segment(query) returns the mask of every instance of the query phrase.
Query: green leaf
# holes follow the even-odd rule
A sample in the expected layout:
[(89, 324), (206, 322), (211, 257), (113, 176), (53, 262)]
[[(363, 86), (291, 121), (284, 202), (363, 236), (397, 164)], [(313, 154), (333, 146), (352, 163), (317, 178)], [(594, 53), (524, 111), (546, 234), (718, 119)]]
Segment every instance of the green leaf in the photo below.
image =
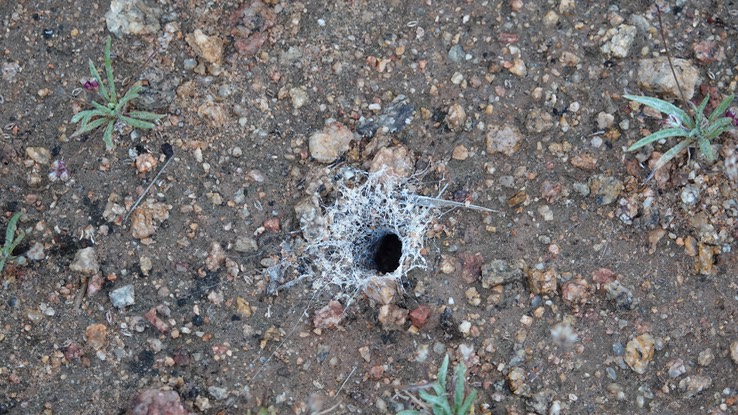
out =
[(119, 112), (123, 110), (125, 105), (130, 101), (138, 97), (139, 96), (138, 92), (143, 88), (139, 83), (136, 83), (128, 90), (124, 96), (118, 103), (115, 110)]
[(71, 138), (77, 137), (81, 135), (91, 131), (105, 124), (110, 119), (106, 118), (98, 118), (94, 120), (83, 126), (71, 135)]
[(136, 119), (120, 114), (117, 114), (118, 118), (125, 122), (133, 127), (141, 129), (152, 129), (156, 125), (150, 122)]
[(659, 169), (665, 165), (670, 161), (679, 153), (684, 149), (688, 148), (692, 141), (691, 139), (687, 139), (682, 141), (676, 145), (660, 156), (660, 157), (655, 163), (653, 171), (651, 177), (655, 171)]
[(115, 148), (115, 146), (113, 142), (112, 135), (115, 123), (115, 120), (110, 120), (105, 130), (103, 137), (104, 141), (106, 145), (106, 150), (109, 151)]
[(91, 101), (91, 105), (94, 107), (103, 114), (103, 116), (109, 117), (113, 117), (115, 116), (115, 112), (113, 110), (106, 106), (94, 101)]
[(651, 143), (658, 141), (658, 140), (670, 137), (686, 137), (690, 135), (690, 131), (682, 128), (669, 128), (660, 130), (643, 138), (629, 147), (626, 151), (633, 151)]
[(711, 123), (718, 119), (720, 117), (724, 116), (727, 110), (732, 103), (736, 95), (732, 94), (727, 97), (722, 101), (720, 103), (712, 113), (709, 117), (708, 121)]
[(469, 411), (477, 396), (477, 391), (472, 389), (461, 406), (457, 410), (456, 414), (463, 415), (467, 414)]
[(624, 95), (625, 98), (651, 107), (663, 113), (674, 116), (685, 126), (690, 129), (694, 127), (694, 124), (692, 119), (686, 112), (672, 104), (663, 100), (657, 98), (645, 96)]
[(444, 413), (452, 414), (450, 406), (444, 395), (444, 397), (433, 395), (423, 390), (419, 391), (419, 395), (424, 401), (433, 406), (435, 411), (436, 407), (445, 412)]
[(728, 117), (724, 117), (715, 121), (708, 126), (703, 133), (705, 138), (712, 139), (731, 129), (732, 129), (733, 119)]
[(437, 380), (439, 384), (445, 385), (448, 371), (448, 367), (450, 359), (447, 353), (439, 370), (437, 377)]
[(464, 364), (460, 363), (455, 367), (454, 374), (455, 379), (454, 384), (454, 408), (456, 411), (460, 407), (463, 402), (464, 397), (465, 381), (465, 376), (466, 368)]
[(709, 161), (713, 161), (715, 160), (715, 156), (713, 151), (709, 140), (705, 138), (702, 138), (698, 139), (698, 144), (701, 152), (707, 157)]
[(104, 53), (105, 68), (108, 81), (108, 87), (110, 91), (110, 102), (117, 103), (117, 97), (115, 89), (114, 77), (112, 69), (111, 51), (111, 47), (112, 39), (108, 34), (106, 42)]
[[(15, 232), (17, 227), (17, 223), (19, 219), (22, 215), (22, 211), (17, 211), (11, 218), (8, 223), (6, 230), (5, 243), (5, 247), (12, 246), (13, 241)], [(12, 251), (12, 248), (8, 253), (9, 255)]]
[(97, 82), (98, 84), (98, 91), (105, 101), (110, 102), (110, 97), (99, 73), (92, 60), (90, 58), (89, 63), (90, 73)]
[(85, 110), (79, 112), (72, 117), (71, 122), (73, 123), (77, 123), (81, 121), (83, 121), (83, 125), (87, 123), (91, 118), (93, 116), (97, 115), (101, 116), (103, 115), (94, 110)]
[(149, 112), (143, 111), (130, 111), (126, 114), (133, 118), (145, 120), (154, 120), (152, 121), (158, 120), (163, 118), (167, 115), (165, 114), (157, 114)]
[(695, 110), (695, 114), (699, 115), (700, 116), (704, 116), (704, 111), (709, 101), (710, 96), (708, 94), (703, 100), (699, 107)]
[(419, 415), (420, 413), (419, 411), (415, 410), (404, 410), (400, 412), (395, 415)]

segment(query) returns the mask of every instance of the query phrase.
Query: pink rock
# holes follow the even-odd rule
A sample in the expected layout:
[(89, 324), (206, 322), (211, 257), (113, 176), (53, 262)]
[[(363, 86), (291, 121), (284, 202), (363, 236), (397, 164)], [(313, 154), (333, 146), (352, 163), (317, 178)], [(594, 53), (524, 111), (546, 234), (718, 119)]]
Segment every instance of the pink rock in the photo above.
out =
[(418, 328), (422, 328), (427, 322), (430, 316), (431, 310), (429, 306), (425, 305), (420, 305), (409, 313), (409, 317), (411, 321), (412, 325)]
[(169, 391), (154, 389), (149, 389), (138, 392), (132, 399), (128, 411), (128, 415), (187, 415), (190, 413), (184, 409), (180, 396), (174, 391)]

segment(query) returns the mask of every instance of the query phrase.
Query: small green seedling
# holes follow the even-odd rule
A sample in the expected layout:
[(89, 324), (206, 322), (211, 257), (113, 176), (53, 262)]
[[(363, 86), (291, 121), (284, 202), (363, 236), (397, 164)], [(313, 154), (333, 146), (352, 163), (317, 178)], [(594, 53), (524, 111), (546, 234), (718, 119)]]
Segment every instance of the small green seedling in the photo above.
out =
[(104, 54), (104, 64), (107, 83), (106, 86), (92, 60), (89, 61), (90, 74), (94, 79), (84, 85), (86, 89), (97, 89), (99, 94), (104, 99), (104, 104), (93, 101), (91, 103), (94, 109), (80, 111), (72, 117), (71, 122), (80, 124), (78, 129), (71, 137), (76, 137), (94, 130), (105, 125), (103, 138), (106, 145), (106, 150), (114, 149), (113, 138), (114, 125), (119, 121), (139, 129), (151, 129), (156, 125), (152, 122), (161, 119), (164, 115), (143, 111), (127, 111), (127, 107), (131, 101), (139, 97), (139, 93), (143, 87), (141, 83), (137, 82), (127, 90), (120, 99), (117, 93), (112, 68), (111, 51), (111, 37), (107, 36)]
[(0, 273), (2, 272), (7, 261), (11, 261), (15, 258), (12, 254), (13, 250), (19, 245), (25, 236), (24, 230), (19, 230), (17, 238), (15, 235), (18, 221), (22, 214), (22, 212), (16, 212), (11, 218), (7, 226), (4, 245), (0, 250)]
[[(419, 395), (422, 400), (432, 411), (433, 415), (465, 415), (470, 413), (471, 407), (477, 396), (477, 391), (473, 389), (467, 392), (465, 378), (466, 372), (466, 368), (463, 363), (459, 363), (454, 370), (453, 387), (453, 403), (449, 402), (449, 393), (447, 390), (446, 383), (449, 361), (449, 357), (447, 354), (439, 370), (436, 382), (427, 386), (435, 393), (432, 394), (424, 390), (419, 390)], [(403, 410), (396, 415), (418, 415), (422, 412), (415, 410)]]
[(688, 148), (696, 142), (700, 150), (710, 161), (714, 161), (716, 157), (711, 146), (711, 141), (725, 132), (733, 129), (733, 118), (726, 116), (726, 112), (734, 100), (734, 95), (727, 96), (707, 118), (704, 114), (705, 109), (709, 100), (709, 96), (705, 97), (698, 108), (690, 102), (695, 116), (691, 116), (683, 110), (668, 102), (657, 98), (645, 96), (624, 95), (625, 98), (648, 106), (667, 115), (666, 128), (658, 131), (643, 138), (629, 147), (626, 151), (633, 151), (659, 140), (671, 137), (684, 137), (684, 139), (664, 153), (657, 161), (652, 172), (646, 181), (650, 180), (658, 169), (664, 166), (683, 150)]

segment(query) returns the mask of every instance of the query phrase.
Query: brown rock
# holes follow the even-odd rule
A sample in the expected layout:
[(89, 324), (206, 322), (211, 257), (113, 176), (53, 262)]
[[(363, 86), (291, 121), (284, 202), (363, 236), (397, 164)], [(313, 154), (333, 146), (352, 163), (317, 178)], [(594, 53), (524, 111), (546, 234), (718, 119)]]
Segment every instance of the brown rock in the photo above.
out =
[(592, 171), (596, 169), (597, 165), (597, 159), (590, 154), (586, 153), (572, 157), (570, 161), (571, 165), (582, 170), (587, 171)]
[(369, 172), (376, 172), (384, 169), (386, 173), (392, 175), (400, 177), (409, 177), (414, 170), (414, 158), (412, 152), (407, 149), (404, 145), (397, 145), (392, 147), (380, 149), (375, 156), (370, 165)]
[(343, 318), (345, 309), (341, 303), (335, 300), (331, 300), (328, 304), (316, 312), (313, 319), (313, 322), (316, 328), (328, 328), (337, 327)]
[(534, 269), (528, 272), (528, 282), (531, 292), (535, 294), (549, 294), (555, 292), (557, 288), (557, 277), (555, 272), (552, 268), (544, 271)]
[(563, 284), (561, 290), (561, 295), (563, 302), (576, 311), (578, 311), (580, 307), (585, 305), (590, 300), (591, 294), (591, 288), (586, 280), (581, 275), (577, 275), (575, 278)]
[(107, 331), (107, 327), (103, 324), (94, 324), (86, 327), (85, 337), (87, 344), (91, 346), (95, 351), (99, 350), (103, 348), (105, 344)]
[(523, 136), (521, 132), (515, 127), (505, 126), (503, 127), (493, 127), (487, 132), (486, 139), (486, 150), (489, 155), (497, 153), (501, 153), (509, 156), (519, 150)]
[(193, 33), (188, 34), (184, 37), (186, 41), (196, 55), (202, 58), (209, 63), (220, 64), (222, 60), (224, 42), (217, 35), (210, 36), (206, 35), (200, 29), (196, 29)]
[(384, 366), (382, 365), (376, 365), (371, 368), (369, 372), (369, 377), (374, 380), (380, 380), (382, 377), (384, 373)]
[(654, 349), (655, 342), (653, 338), (649, 333), (645, 333), (629, 341), (626, 346), (624, 360), (631, 369), (637, 373), (642, 374), (646, 371), (650, 362), (652, 361), (655, 348)]
[(161, 333), (168, 333), (170, 328), (168, 324), (158, 317), (156, 306), (144, 314), (144, 318), (150, 323)]
[(706, 40), (692, 45), (695, 54), (695, 58), (701, 62), (707, 64), (725, 59), (724, 48), (715, 41), (713, 40)]
[(323, 129), (312, 134), (308, 140), (310, 155), (317, 161), (323, 163), (331, 163), (348, 150), (351, 142), (354, 138), (353, 133), (344, 124), (334, 121), (326, 124)]
[(425, 305), (420, 305), (409, 313), (409, 317), (411, 321), (412, 325), (418, 328), (422, 328), (427, 322), (431, 314), (431, 310), (429, 306)]
[(696, 272), (702, 275), (712, 275), (717, 272), (717, 268), (714, 265), (716, 261), (715, 256), (721, 252), (721, 251), (719, 246), (710, 245), (700, 242), (698, 246), (698, 255), (695, 259), (695, 272)]
[(459, 257), (462, 264), (461, 273), (461, 277), (464, 282), (468, 284), (472, 284), (478, 280), (481, 274), (481, 269), (484, 259), (480, 253), (471, 254), (467, 253), (462, 253)]
[(210, 249), (209, 253), (205, 261), (206, 266), (209, 271), (215, 271), (219, 269), (223, 264), (226, 258), (225, 252), (222, 246), (217, 242), (211, 242)]
[(408, 314), (408, 310), (399, 307), (399, 306), (392, 304), (387, 304), (380, 307), (378, 319), (384, 330), (401, 330), (407, 319)]
[[(669, 61), (665, 55), (654, 59), (643, 59), (639, 61), (639, 67), (637, 75), (637, 81), (640, 87), (653, 93), (658, 93), (667, 95), (672, 98), (680, 98), (680, 92), (669, 65)], [(696, 86), (699, 82), (700, 77), (699, 72), (688, 60), (677, 58), (672, 59), (673, 67), (686, 99), (689, 100), (694, 96)]]

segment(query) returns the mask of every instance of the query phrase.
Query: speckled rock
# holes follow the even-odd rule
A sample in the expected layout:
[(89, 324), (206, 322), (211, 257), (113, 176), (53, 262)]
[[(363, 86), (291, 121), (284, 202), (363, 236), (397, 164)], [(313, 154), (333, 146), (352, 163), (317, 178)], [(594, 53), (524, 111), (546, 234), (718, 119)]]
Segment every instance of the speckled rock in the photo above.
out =
[(600, 205), (607, 205), (612, 203), (617, 200), (618, 197), (624, 188), (623, 182), (611, 176), (597, 175), (589, 179), (589, 186), (597, 204)]
[(322, 130), (312, 134), (309, 139), (309, 150), (312, 157), (317, 161), (323, 163), (331, 163), (348, 150), (351, 142), (354, 138), (353, 134), (346, 126), (339, 122), (335, 121), (329, 121)]
[(105, 14), (106, 24), (109, 31), (119, 38), (123, 35), (137, 35), (154, 34), (160, 31), (160, 27), (159, 20), (162, 14), (162, 10), (157, 6), (157, 2), (153, 0), (112, 0), (110, 6), (110, 10)]
[(637, 31), (636, 27), (626, 24), (622, 24), (615, 28), (609, 29), (605, 34), (604, 38), (605, 42), (601, 45), (600, 49), (603, 54), (618, 58), (623, 58), (627, 57), (636, 35)]
[(461, 131), (464, 127), (467, 119), (467, 115), (462, 105), (457, 103), (450, 106), (447, 114), (445, 120), (447, 125), (452, 131), (457, 132)]
[(205, 261), (206, 266), (209, 271), (215, 271), (219, 269), (225, 261), (226, 257), (225, 251), (220, 243), (213, 241), (210, 246), (210, 250), (208, 255)]
[(141, 204), (131, 215), (131, 229), (133, 237), (137, 239), (142, 239), (150, 237), (155, 233), (158, 224), (169, 218), (169, 212), (172, 208), (172, 205), (156, 202), (151, 199), (147, 199), (147, 201)]
[(192, 49), (195, 55), (203, 59), (209, 63), (220, 64), (222, 60), (224, 42), (216, 35), (208, 36), (201, 29), (196, 29), (193, 33), (189, 33), (185, 37), (186, 42)]
[(519, 150), (523, 136), (521, 132), (516, 127), (506, 126), (500, 127), (492, 126), (486, 135), (486, 150), (488, 154), (502, 153), (509, 156)]
[(650, 362), (652, 361), (655, 348), (655, 342), (653, 338), (649, 333), (645, 333), (629, 341), (626, 346), (624, 361), (631, 369), (637, 373), (641, 374), (645, 373)]
[(682, 379), (679, 383), (679, 387), (680, 391), (684, 392), (686, 398), (691, 398), (695, 396), (711, 386), (712, 384), (712, 380), (709, 376), (696, 375), (692, 375)]
[(92, 246), (78, 250), (69, 268), (73, 271), (79, 272), (90, 275), (98, 273), (100, 269), (95, 250)]
[(234, 243), (234, 250), (238, 252), (245, 253), (250, 253), (254, 252), (258, 250), (258, 244), (256, 240), (252, 238), (244, 236), (240, 236), (242, 237), (238, 237)]
[(520, 367), (515, 367), (508, 373), (507, 378), (507, 382), (508, 386), (512, 392), (516, 395), (529, 396), (531, 392), (530, 386), (526, 383), (526, 379), (525, 370)]
[(379, 150), (370, 164), (369, 169), (370, 172), (376, 172), (384, 169), (386, 173), (400, 177), (409, 177), (412, 173), (414, 169), (414, 158), (412, 153), (403, 145), (399, 144), (392, 147), (386, 147)]
[(532, 134), (540, 134), (546, 132), (554, 127), (554, 121), (551, 114), (538, 108), (534, 108), (527, 112), (525, 123), (526, 130)]
[(124, 308), (127, 306), (133, 305), (135, 302), (135, 290), (133, 284), (129, 284), (122, 287), (118, 288), (114, 290), (109, 293), (109, 297), (114, 307), (119, 308)]
[[(679, 88), (673, 77), (667, 57), (663, 56), (657, 58), (640, 60), (637, 76), (637, 82), (640, 87), (651, 93), (667, 95), (666, 98), (671, 98), (676, 99), (680, 97)], [(690, 61), (678, 58), (674, 58), (672, 61), (677, 77), (685, 96), (689, 100), (694, 96), (695, 88), (699, 83), (700, 77), (698, 69), (693, 66)]]
[(47, 165), (50, 163), (51, 153), (47, 148), (41, 147), (26, 147), (25, 152), (27, 157), (37, 163), (43, 165)]
[(522, 279), (523, 273), (519, 263), (510, 261), (498, 260), (494, 260), (481, 266), (481, 276), (482, 286), (485, 288), (489, 288), (498, 285), (505, 284)]
[(732, 361), (736, 364), (738, 364), (738, 341), (732, 341), (730, 345), (730, 354)]
[(132, 399), (128, 411), (128, 415), (187, 415), (190, 413), (185, 410), (180, 397), (175, 391), (170, 390), (149, 389), (138, 392)]
[(550, 294), (556, 292), (557, 286), (557, 277), (556, 273), (553, 269), (541, 270), (533, 269), (528, 272), (528, 285), (532, 293), (537, 294)]
[(296, 217), (300, 224), (300, 228), (303, 233), (303, 237), (309, 242), (314, 240), (322, 234), (325, 224), (325, 220), (321, 212), (317, 196), (313, 196), (309, 197), (306, 197), (296, 204), (294, 208)]

